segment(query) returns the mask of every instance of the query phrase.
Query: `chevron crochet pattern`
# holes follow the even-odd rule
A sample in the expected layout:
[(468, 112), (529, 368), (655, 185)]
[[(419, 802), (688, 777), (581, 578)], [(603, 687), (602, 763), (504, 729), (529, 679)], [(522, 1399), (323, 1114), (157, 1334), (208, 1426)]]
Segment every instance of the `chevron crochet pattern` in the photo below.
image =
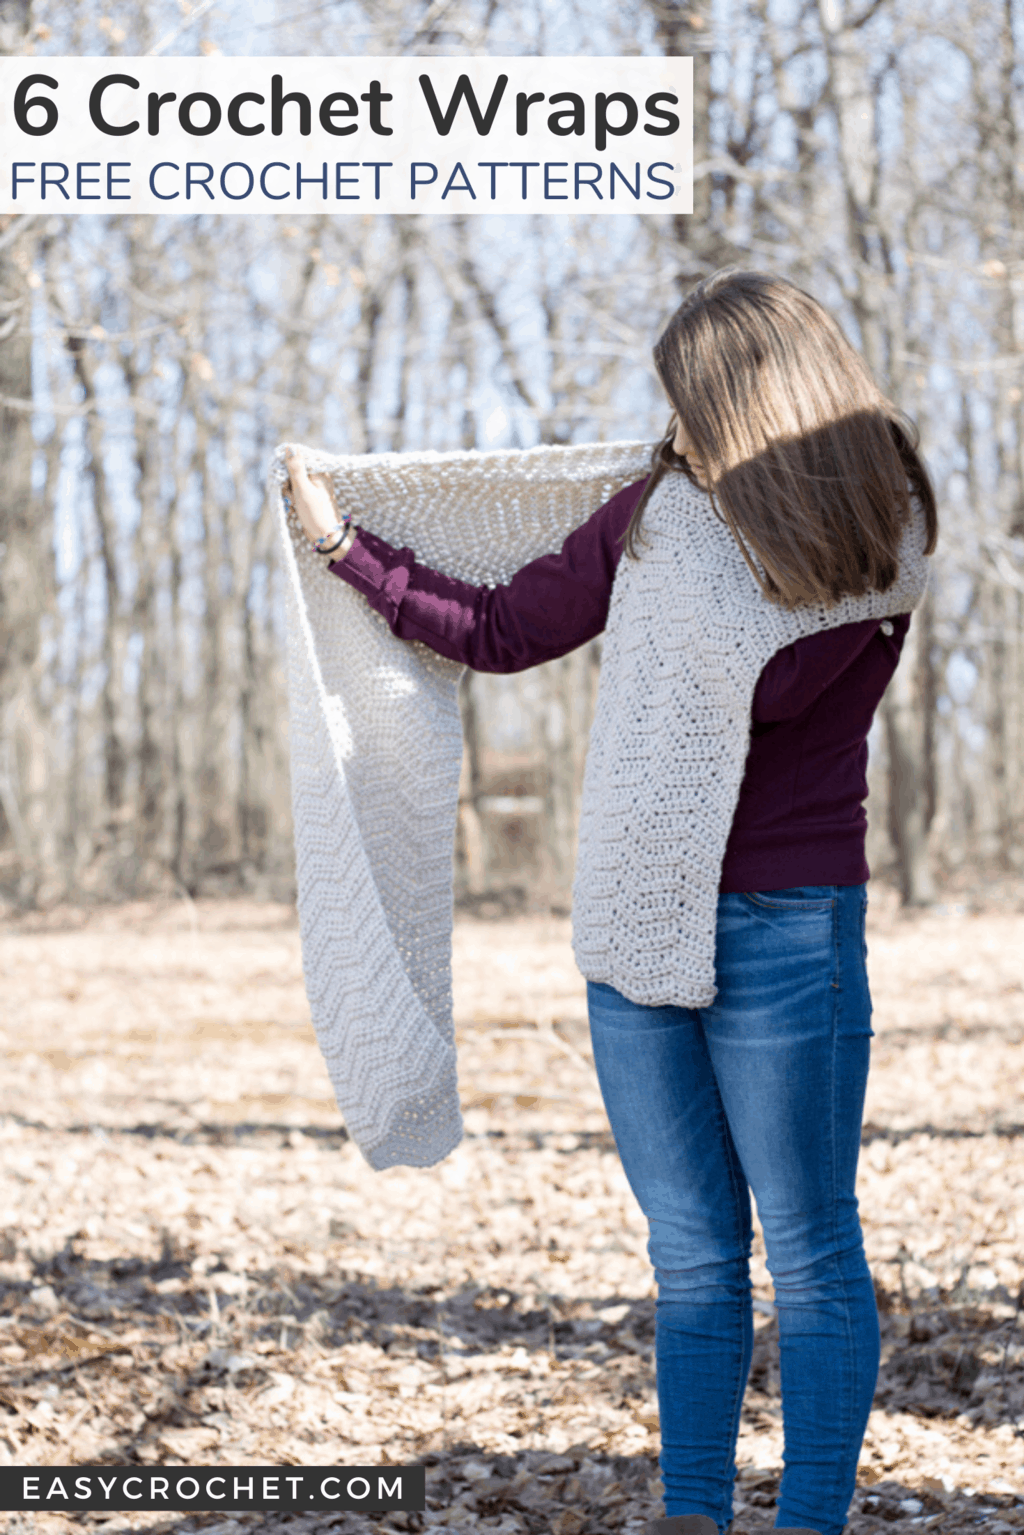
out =
[[(270, 488), (279, 521), (286, 581), (290, 753), (298, 906), (305, 981), (314, 1025), (346, 1127), (372, 1168), (433, 1165), (461, 1139), (451, 995), (452, 869), (462, 743), (456, 687), (462, 669), (421, 645), (399, 642), (360, 596), (330, 574), (280, 496), (287, 476), (280, 447), (271, 463)], [(559, 548), (567, 534), (616, 491), (645, 473), (651, 457), (649, 444), (618, 443), (505, 451), (338, 456), (299, 446), (310, 473), (329, 473), (337, 505), (396, 546), (412, 546), (421, 560), (449, 574), (477, 583), (502, 584), (524, 563)]]
[(609, 984), (638, 1004), (704, 1007), (713, 1002), (717, 899), (722, 862), (739, 794), (749, 745), (751, 709), (758, 676), (773, 654), (803, 636), (844, 624), (909, 612), (925, 593), (928, 575), (924, 515), (916, 502), (903, 537), (897, 582), (885, 592), (844, 598), (833, 606), (807, 605), (791, 611), (766, 599), (738, 544), (704, 493), (679, 472), (665, 477), (652, 495), (642, 524), (646, 545), (639, 560), (621, 559), (612, 595), (582, 796), (573, 907), (573, 945), (578, 967), (588, 980)]
[[(346, 1125), (371, 1167), (432, 1165), (461, 1138), (451, 998), (452, 865), (462, 742), (456, 692), (460, 668), (421, 645), (399, 641), (357, 593), (329, 573), (280, 497), (286, 473), (280, 448), (270, 468), (287, 572), (289, 722), (299, 915), (305, 979), (314, 1024)], [(853, 621), (909, 611), (920, 599), (928, 581), (923, 518), (917, 508), (904, 536), (899, 580), (888, 592), (790, 611), (768, 602), (709, 497), (677, 473), (661, 481), (645, 514), (642, 558), (620, 560), (612, 595), (583, 791), (573, 910), (573, 946), (582, 973), (641, 1003), (703, 1006), (713, 1001), (717, 883), (749, 745), (750, 707), (758, 676), (771, 655), (800, 636)], [(394, 545), (411, 546), (426, 565), (480, 585), (506, 582), (519, 567), (552, 550), (620, 487), (646, 474), (649, 444), (617, 443), (516, 451), (335, 456), (300, 447), (310, 473), (329, 473), (337, 505)]]

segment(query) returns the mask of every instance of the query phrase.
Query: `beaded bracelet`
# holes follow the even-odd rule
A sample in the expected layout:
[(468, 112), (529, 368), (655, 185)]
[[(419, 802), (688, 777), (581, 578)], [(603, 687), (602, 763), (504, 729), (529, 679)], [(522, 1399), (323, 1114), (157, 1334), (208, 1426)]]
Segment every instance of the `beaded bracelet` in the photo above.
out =
[[(320, 553), (329, 553), (340, 546), (350, 527), (352, 519), (350, 514), (344, 514), (343, 519), (318, 539), (313, 540), (314, 548)], [(342, 535), (332, 544), (328, 543), (338, 534)]]
[[(334, 559), (340, 559), (345, 556), (354, 541), (358, 528), (353, 522), (351, 513), (344, 513), (343, 520), (318, 539), (312, 540), (314, 549), (319, 553), (327, 555)], [(283, 492), (282, 497), (285, 506), (289, 513), (293, 511), (292, 503), (287, 493)], [(325, 547), (326, 541), (341, 532), (342, 536), (335, 544)]]
[(327, 549), (317, 551), (326, 555), (330, 560), (335, 561), (343, 559), (351, 547), (359, 530), (357, 525), (349, 518), (347, 526), (347, 530), (338, 544)]

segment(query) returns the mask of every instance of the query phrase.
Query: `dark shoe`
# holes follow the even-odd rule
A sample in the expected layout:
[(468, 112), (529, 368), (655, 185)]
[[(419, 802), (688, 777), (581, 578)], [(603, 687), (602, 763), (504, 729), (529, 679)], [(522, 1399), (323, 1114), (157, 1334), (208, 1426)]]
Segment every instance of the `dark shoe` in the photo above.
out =
[(643, 1535), (718, 1535), (718, 1527), (715, 1520), (707, 1516), (692, 1515), (690, 1516), (670, 1516), (651, 1521), (645, 1526)]

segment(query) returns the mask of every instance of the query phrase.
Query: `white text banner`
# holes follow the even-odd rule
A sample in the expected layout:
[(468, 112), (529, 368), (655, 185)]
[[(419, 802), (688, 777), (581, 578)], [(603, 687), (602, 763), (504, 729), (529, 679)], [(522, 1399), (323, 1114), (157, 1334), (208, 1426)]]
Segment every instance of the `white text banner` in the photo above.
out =
[(0, 57), (0, 212), (9, 213), (353, 214), (692, 213), (692, 60), (660, 57), (256, 58), (197, 57), (54, 57)]

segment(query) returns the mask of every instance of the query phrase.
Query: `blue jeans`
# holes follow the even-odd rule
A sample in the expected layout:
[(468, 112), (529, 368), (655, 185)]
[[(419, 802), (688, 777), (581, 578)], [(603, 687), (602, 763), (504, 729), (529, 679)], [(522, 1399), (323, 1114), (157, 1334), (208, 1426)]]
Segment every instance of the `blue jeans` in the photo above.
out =
[(657, 1277), (656, 1356), (666, 1514), (710, 1514), (723, 1532), (731, 1520), (736, 1438), (752, 1347), (750, 1190), (757, 1201), (778, 1314), (785, 1450), (776, 1524), (840, 1535), (855, 1484), (856, 1465), (877, 1378), (880, 1336), (872, 1282), (866, 1262), (854, 1188), (871, 1037), (864, 931), (866, 887), (816, 886), (718, 897), (715, 1003), (708, 1008), (637, 1006), (608, 985), (588, 983), (591, 1034), (600, 1087), (626, 1174), (650, 1226), (648, 1250)]

